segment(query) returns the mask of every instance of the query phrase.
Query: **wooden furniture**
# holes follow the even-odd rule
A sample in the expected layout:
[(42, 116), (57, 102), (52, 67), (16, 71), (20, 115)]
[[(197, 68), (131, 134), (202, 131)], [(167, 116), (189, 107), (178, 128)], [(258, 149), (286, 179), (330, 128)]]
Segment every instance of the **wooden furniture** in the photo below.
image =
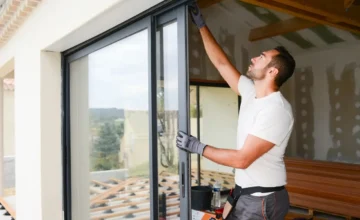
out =
[[(291, 206), (307, 209), (309, 213), (298, 216), (307, 219), (314, 219), (317, 213), (326, 213), (330, 215), (345, 217), (345, 219), (360, 218), (360, 165), (356, 165), (317, 161), (309, 161), (301, 159), (285, 159), (288, 182), (287, 187), (289, 194)], [(297, 215), (291, 212), (287, 219), (293, 219)]]

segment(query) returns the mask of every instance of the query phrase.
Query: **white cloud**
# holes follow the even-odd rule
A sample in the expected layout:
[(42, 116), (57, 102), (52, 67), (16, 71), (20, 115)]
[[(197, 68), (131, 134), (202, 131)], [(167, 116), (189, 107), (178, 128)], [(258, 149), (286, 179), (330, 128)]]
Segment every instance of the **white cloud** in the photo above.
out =
[[(144, 30), (99, 50), (89, 55), (88, 65), (89, 69), (89, 100), (90, 108), (121, 108), (135, 110), (148, 110), (149, 96), (148, 98), (149, 90), (148, 73), (150, 60), (148, 56), (148, 31)], [(177, 24), (170, 24), (164, 28), (163, 36), (164, 56), (165, 102), (166, 109), (178, 109), (178, 68), (177, 45)]]

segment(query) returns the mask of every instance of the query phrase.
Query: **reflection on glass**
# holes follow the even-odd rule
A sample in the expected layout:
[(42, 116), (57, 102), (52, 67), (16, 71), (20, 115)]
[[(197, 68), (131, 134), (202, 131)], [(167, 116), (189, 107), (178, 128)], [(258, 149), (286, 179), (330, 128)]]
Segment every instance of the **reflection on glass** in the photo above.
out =
[(149, 156), (148, 73), (149, 66), (148, 49), (148, 31), (144, 30), (128, 37), (71, 63), (70, 67), (71, 113), (71, 129), (72, 205), (73, 219), (89, 219), (93, 220), (108, 219), (126, 219), (131, 218), (146, 219), (150, 216), (149, 194)]
[(157, 110), (158, 132), (158, 154), (159, 188), (159, 194), (160, 219), (175, 219), (179, 218), (180, 210), (178, 178), (178, 150), (175, 144), (178, 127), (178, 72), (177, 23), (175, 22), (159, 28), (157, 34), (159, 43), (158, 54), (158, 59), (160, 62), (158, 68), (159, 69), (157, 77)]
[[(194, 128), (200, 129), (200, 138), (201, 142), (220, 148), (236, 149), (236, 137), (238, 113), (238, 96), (229, 88), (210, 87), (200, 86), (199, 89), (199, 97), (200, 103), (193, 102), (194, 96), (190, 95), (191, 101), (190, 100), (191, 106), (190, 111), (193, 111), (191, 109), (198, 106), (200, 109), (200, 114), (198, 118), (200, 127), (194, 126), (197, 120), (191, 120), (191, 127)], [(229, 189), (234, 186), (233, 168), (228, 167), (217, 164), (203, 157), (200, 157), (200, 168), (201, 166), (200, 181), (201, 185), (208, 185), (212, 186), (217, 180), (222, 185), (222, 189)], [(194, 178), (192, 182), (193, 185), (197, 185), (197, 170), (192, 170)], [(192, 131), (192, 135), (197, 132)]]

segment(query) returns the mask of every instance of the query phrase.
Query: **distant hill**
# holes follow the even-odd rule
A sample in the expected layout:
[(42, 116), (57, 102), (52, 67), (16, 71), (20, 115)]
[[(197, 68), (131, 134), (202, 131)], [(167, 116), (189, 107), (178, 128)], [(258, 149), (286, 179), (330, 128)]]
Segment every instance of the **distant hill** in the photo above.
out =
[(90, 108), (90, 113), (92, 120), (96, 121), (100, 121), (104, 122), (110, 120), (120, 119), (124, 119), (124, 109), (110, 108), (92, 108), (91, 110)]

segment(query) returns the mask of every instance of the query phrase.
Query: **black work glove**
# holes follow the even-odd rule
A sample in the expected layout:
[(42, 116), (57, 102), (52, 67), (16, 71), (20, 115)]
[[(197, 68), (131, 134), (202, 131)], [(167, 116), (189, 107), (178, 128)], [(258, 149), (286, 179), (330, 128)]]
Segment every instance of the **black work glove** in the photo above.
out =
[(205, 147), (206, 147), (206, 145), (200, 142), (197, 138), (187, 134), (181, 131), (179, 131), (177, 136), (176, 145), (179, 148), (191, 153), (196, 153), (202, 155)]
[(197, 24), (196, 25), (199, 29), (205, 26), (206, 25), (202, 15), (198, 6), (196, 2), (195, 1), (191, 3), (190, 2), (189, 7), (188, 5), (189, 9), (193, 23)]

